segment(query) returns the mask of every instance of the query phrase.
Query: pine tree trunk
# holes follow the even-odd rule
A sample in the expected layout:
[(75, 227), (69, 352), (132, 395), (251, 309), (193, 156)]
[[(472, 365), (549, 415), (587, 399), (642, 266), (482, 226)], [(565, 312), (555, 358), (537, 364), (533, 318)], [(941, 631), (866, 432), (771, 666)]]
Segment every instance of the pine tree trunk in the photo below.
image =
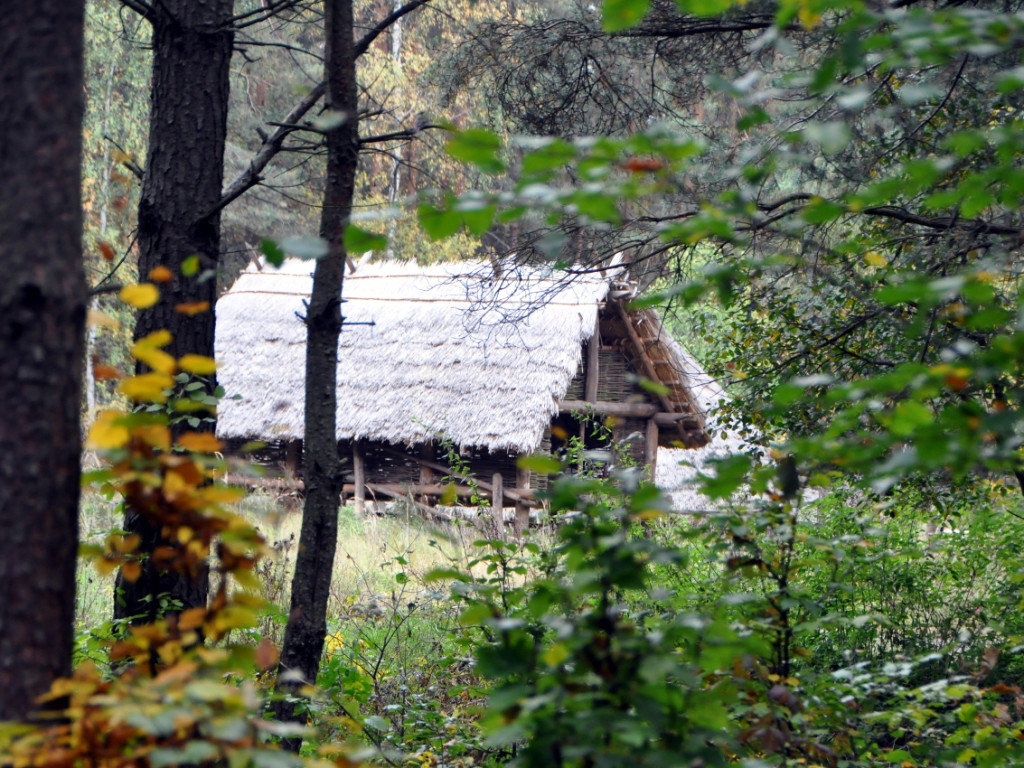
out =
[[(328, 156), (321, 234), (329, 243), (329, 254), (316, 264), (312, 295), (306, 319), (307, 333), (304, 457), (306, 497), (295, 572), (292, 583), (291, 608), (280, 661), (277, 691), (294, 697), (304, 682), (315, 683), (326, 634), (326, 616), (337, 536), (337, 520), (342, 481), (336, 436), (337, 352), (341, 324), (341, 296), (346, 258), (343, 235), (351, 210), (358, 157), (357, 100), (353, 38), (353, 14), (351, 0), (326, 0), (326, 68), (328, 108), (345, 116), (346, 121), (327, 136)], [(277, 701), (274, 714), (280, 720), (305, 722), (293, 699)], [(285, 746), (297, 752), (302, 741), (292, 738)]]
[(6, 3), (0, 26), (0, 232), (0, 263), (4, 269), (0, 290), (0, 401), (5, 405), (0, 430), (0, 578), (5, 593), (0, 601), (0, 720), (23, 719), (53, 679), (70, 671), (73, 634), (81, 439), (79, 425), (86, 297), (81, 245), (82, 228), (80, 190), (82, 98), (83, 3), (69, 0)]
[[(189, 353), (213, 357), (216, 274), (220, 249), (220, 215), (214, 212), (222, 192), (229, 91), (229, 77), (233, 38), (231, 28), (232, 0), (164, 0), (152, 4), (153, 58), (149, 143), (138, 215), (139, 278), (144, 281), (156, 266), (166, 266), (174, 275), (172, 282), (160, 284), (161, 302), (139, 313), (135, 333), (136, 340), (158, 330), (169, 330), (174, 338), (166, 350), (177, 358)], [(146, 564), (141, 578), (130, 584), (119, 577), (114, 609), (114, 619), (134, 618), (149, 622), (161, 614), (158, 596), (165, 593), (185, 608), (205, 605), (209, 586), (204, 574), (192, 580), (157, 571)], [(160, 541), (161, 525), (129, 509), (125, 516), (125, 529), (141, 535), (143, 550), (151, 551)], [(208, 311), (190, 315), (176, 310), (177, 305), (208, 302)], [(184, 275), (182, 264), (195, 255), (199, 269)], [(205, 421), (200, 428), (213, 429), (213, 424)]]

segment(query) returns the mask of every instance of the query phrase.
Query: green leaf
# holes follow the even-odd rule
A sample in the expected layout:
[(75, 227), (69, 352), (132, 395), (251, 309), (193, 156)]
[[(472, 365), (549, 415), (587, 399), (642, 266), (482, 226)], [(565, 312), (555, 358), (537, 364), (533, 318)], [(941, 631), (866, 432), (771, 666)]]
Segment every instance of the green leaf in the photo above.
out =
[(524, 456), (519, 458), (516, 463), (519, 468), (526, 469), (545, 475), (549, 475), (556, 474), (562, 471), (563, 467), (560, 461), (552, 456), (540, 454), (532, 454), (534, 455)]
[(358, 253), (370, 251), (381, 251), (387, 247), (387, 236), (371, 233), (353, 224), (349, 224), (345, 229), (344, 236), (344, 243), (346, 251), (350, 253)]
[(554, 171), (573, 161), (576, 156), (576, 151), (571, 145), (559, 139), (553, 139), (542, 146), (526, 154), (522, 160), (522, 172), (524, 177), (531, 177), (537, 180), (547, 180), (552, 176)]
[(701, 475), (702, 491), (712, 499), (728, 497), (740, 487), (746, 480), (752, 465), (750, 457), (744, 454), (741, 454), (713, 462), (715, 476)]
[(644, 18), (650, 7), (650, 0), (604, 0), (603, 7), (603, 27), (605, 31), (610, 33), (622, 31), (634, 27)]
[(808, 223), (817, 225), (827, 223), (836, 219), (844, 213), (846, 209), (843, 206), (828, 200), (816, 199), (810, 202), (801, 212), (801, 217)]
[(889, 426), (890, 432), (899, 437), (908, 437), (921, 427), (930, 424), (934, 418), (931, 410), (921, 403), (913, 401), (898, 404), (893, 410)]
[(677, 5), (682, 13), (706, 17), (719, 15), (725, 12), (731, 8), (733, 4), (732, 0), (677, 0)]
[(390, 730), (390, 722), (383, 717), (376, 715), (372, 715), (365, 718), (363, 722), (364, 726), (365, 726), (379, 732), (384, 732)]
[(181, 271), (184, 276), (190, 277), (195, 275), (198, 273), (200, 265), (200, 260), (198, 255), (194, 254), (187, 257), (181, 264)]
[(485, 173), (492, 175), (502, 173), (506, 168), (505, 164), (499, 157), (501, 143), (497, 135), (489, 130), (478, 128), (472, 128), (454, 134), (449, 140), (447, 146), (448, 153), (455, 158), (473, 164)]
[(440, 240), (448, 237), (456, 233), (462, 225), (462, 216), (457, 212), (448, 209), (438, 208), (429, 204), (422, 204), (417, 209), (417, 216), (419, 222), (431, 240)]
[(205, 741), (194, 740), (186, 743), (182, 749), (166, 748), (158, 748), (151, 751), (148, 756), (149, 765), (153, 768), (164, 768), (164, 766), (181, 765), (196, 765), (213, 760), (219, 756), (219, 749), (214, 745)]
[(293, 236), (281, 240), (279, 244), (284, 251), (300, 259), (307, 260), (316, 260), (324, 258), (328, 254), (329, 248), (328, 241), (320, 237), (302, 236)]
[(268, 238), (263, 238), (260, 243), (260, 249), (266, 258), (268, 263), (276, 267), (280, 267), (284, 260), (286, 255), (283, 249), (280, 248), (276, 241)]

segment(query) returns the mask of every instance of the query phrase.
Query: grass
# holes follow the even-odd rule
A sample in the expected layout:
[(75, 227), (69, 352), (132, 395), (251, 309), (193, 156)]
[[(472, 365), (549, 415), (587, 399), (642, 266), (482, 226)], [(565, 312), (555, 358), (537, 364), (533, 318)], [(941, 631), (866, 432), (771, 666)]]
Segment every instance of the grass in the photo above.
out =
[[(330, 618), (381, 615), (394, 601), (416, 602), (429, 590), (422, 580), (426, 573), (438, 567), (466, 568), (472, 555), (472, 544), (481, 534), (469, 523), (436, 523), (424, 520), (419, 514), (400, 511), (386, 516), (357, 515), (350, 506), (339, 509), (339, 531), (329, 607)], [(302, 514), (300, 499), (254, 491), (240, 502), (238, 512), (262, 532), (274, 554), (257, 565), (269, 609), (260, 630), (277, 642), (281, 640), (289, 603), (290, 584), (299, 542)], [(100, 575), (91, 564), (83, 563), (79, 567), (76, 624), (80, 632), (100, 627), (110, 620), (115, 575)], [(110, 532), (121, 527), (121, 514), (118, 502), (92, 490), (83, 491), (80, 519), (81, 540), (101, 543)]]

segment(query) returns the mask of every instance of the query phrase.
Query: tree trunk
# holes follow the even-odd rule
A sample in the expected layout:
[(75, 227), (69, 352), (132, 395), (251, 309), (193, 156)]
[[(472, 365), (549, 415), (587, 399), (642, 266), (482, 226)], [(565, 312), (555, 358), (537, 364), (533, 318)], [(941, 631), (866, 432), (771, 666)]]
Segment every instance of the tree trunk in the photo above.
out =
[(81, 244), (80, 164), (81, 160), (83, 3), (66, 0), (39, 0), (29, 3), (7, 3), (0, 24), (0, 205), (0, 263), (4, 266), (0, 289), (0, 401), (6, 406), (0, 426), (0, 579), (5, 594), (0, 603), (0, 720), (23, 719), (33, 708), (32, 700), (46, 691), (54, 678), (70, 672), (73, 633), (81, 438), (79, 424), (86, 301)]
[[(328, 255), (315, 266), (312, 295), (306, 319), (307, 335), (304, 447), (304, 473), (306, 496), (297, 560), (292, 584), (291, 607), (279, 666), (277, 692), (293, 697), (277, 701), (274, 714), (280, 720), (304, 722), (305, 716), (297, 711), (294, 697), (303, 683), (315, 683), (326, 633), (326, 615), (337, 537), (337, 518), (343, 481), (336, 438), (337, 354), (341, 324), (341, 296), (346, 258), (343, 236), (352, 206), (358, 154), (357, 98), (352, 0), (326, 0), (326, 39), (325, 64), (329, 110), (344, 115), (345, 121), (327, 135), (328, 161), (320, 235), (329, 242)], [(297, 753), (302, 741), (291, 738), (285, 745)]]
[[(174, 338), (165, 350), (177, 358), (189, 353), (213, 357), (216, 276), (220, 247), (220, 216), (216, 211), (222, 190), (229, 90), (229, 76), (233, 39), (231, 24), (233, 5), (231, 0), (162, 0), (151, 7), (153, 62), (149, 142), (138, 216), (139, 278), (144, 281), (155, 266), (167, 266), (173, 274), (172, 282), (160, 284), (161, 299), (154, 307), (139, 312), (135, 332), (136, 339), (166, 328)], [(205, 577), (190, 580), (153, 569), (145, 561), (142, 577), (132, 584), (119, 577), (114, 607), (114, 619), (154, 620), (161, 614), (159, 596), (165, 594), (186, 608), (205, 605), (209, 586)], [(128, 508), (125, 515), (125, 529), (142, 537), (141, 551), (152, 551), (161, 538), (161, 525)], [(177, 310), (178, 305), (206, 302), (209, 309), (191, 315)], [(189, 258), (198, 257), (198, 270), (182, 269)], [(205, 421), (199, 428), (213, 430), (213, 421)]]

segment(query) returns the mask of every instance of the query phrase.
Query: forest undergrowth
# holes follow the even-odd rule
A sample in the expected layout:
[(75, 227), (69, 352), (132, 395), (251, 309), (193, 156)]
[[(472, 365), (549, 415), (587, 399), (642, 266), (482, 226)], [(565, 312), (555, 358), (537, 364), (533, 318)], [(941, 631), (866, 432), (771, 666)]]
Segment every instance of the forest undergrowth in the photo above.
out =
[[(312, 756), (327, 743), (347, 744), (350, 754), (384, 764), (432, 766), (579, 764), (580, 755), (620, 755), (636, 749), (639, 764), (672, 765), (681, 753), (714, 765), (732, 762), (842, 766), (963, 764), (1002, 765), (1017, 760), (1024, 712), (1024, 625), (1019, 616), (1024, 578), (1017, 553), (1024, 530), (1020, 504), (996, 485), (937, 496), (909, 489), (882, 498), (836, 491), (805, 505), (750, 499), (720, 505), (719, 511), (698, 517), (668, 512), (654, 488), (629, 486), (628, 478), (614, 483), (586, 479), (570, 496), (587, 501), (582, 511), (561, 510), (547, 527), (535, 528), (523, 541), (488, 539), (470, 521), (442, 525), (408, 514), (358, 516), (342, 507), (325, 656), (308, 715), (317, 735), (305, 747)], [(235, 630), (237, 643), (281, 642), (299, 517), (292, 501), (256, 492), (238, 503), (244, 517), (260, 529), (273, 553), (255, 566), (265, 603), (256, 626)], [(101, 661), (109, 630), (110, 580), (86, 566), (79, 581), (79, 660)], [(83, 506), (83, 533), (101, 538), (117, 520), (116, 507), (92, 494)]]

